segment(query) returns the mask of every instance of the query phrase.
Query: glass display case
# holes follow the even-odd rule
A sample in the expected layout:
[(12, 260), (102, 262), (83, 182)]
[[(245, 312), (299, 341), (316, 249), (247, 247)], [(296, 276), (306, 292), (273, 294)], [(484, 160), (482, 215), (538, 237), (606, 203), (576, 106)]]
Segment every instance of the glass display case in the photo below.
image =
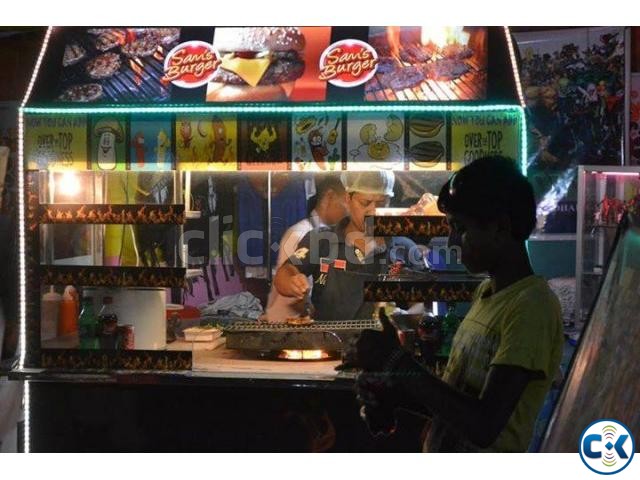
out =
[[(634, 203), (630, 214), (623, 217), (621, 224), (611, 235), (612, 251), (604, 272), (604, 280), (599, 288), (562, 392), (548, 428), (541, 452), (576, 452), (582, 432), (596, 419), (614, 419), (630, 427), (633, 434), (637, 435), (640, 422), (640, 390), (636, 386), (640, 371), (640, 365), (637, 361), (637, 350), (640, 339), (640, 324), (637, 320), (640, 307), (640, 217)], [(594, 172), (583, 174), (580, 179), (590, 178), (599, 181), (637, 189), (638, 178), (633, 178), (631, 183), (623, 182), (620, 172), (632, 173), (638, 170), (620, 169), (615, 176)]]
[(625, 209), (630, 205), (635, 203), (640, 192), (640, 167), (592, 166), (580, 166), (578, 176), (578, 210), (576, 256), (576, 310), (575, 317), (578, 324), (582, 324), (586, 318), (592, 305), (602, 280), (604, 268), (610, 254), (618, 225)]

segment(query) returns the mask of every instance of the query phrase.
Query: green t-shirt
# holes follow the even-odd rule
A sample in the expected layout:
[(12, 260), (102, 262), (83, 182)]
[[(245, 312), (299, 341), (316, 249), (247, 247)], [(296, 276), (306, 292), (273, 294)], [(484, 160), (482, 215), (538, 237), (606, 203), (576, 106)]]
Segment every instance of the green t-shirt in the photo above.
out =
[(431, 452), (481, 451), (494, 452), (526, 452), (531, 439), (535, 421), (560, 364), (563, 344), (563, 333), (561, 311), (559, 301), (543, 278), (532, 275), (522, 279), (494, 294), (492, 282), (488, 279), (478, 287), (471, 307), (455, 335), (449, 360), (442, 379), (453, 387), (467, 394), (479, 397), (491, 365), (503, 365), (518, 366), (534, 372), (533, 379), (528, 383), (507, 424), (494, 443), (486, 449), (481, 449), (462, 437), (437, 418), (433, 419), (431, 427), (425, 441), (424, 450)]

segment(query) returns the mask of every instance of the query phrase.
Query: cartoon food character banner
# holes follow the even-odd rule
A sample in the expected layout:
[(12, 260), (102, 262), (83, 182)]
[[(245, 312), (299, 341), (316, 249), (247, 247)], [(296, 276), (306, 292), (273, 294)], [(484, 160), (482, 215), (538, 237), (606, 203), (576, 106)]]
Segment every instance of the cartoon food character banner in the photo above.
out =
[(449, 166), (447, 160), (447, 127), (445, 115), (442, 113), (414, 113), (407, 116), (406, 122), (407, 126), (409, 145), (406, 154), (409, 166), (409, 170), (421, 170), (440, 171), (447, 170)]
[(91, 117), (90, 132), (90, 149), (91, 169), (105, 171), (119, 171), (127, 169), (127, 158), (126, 139), (127, 141), (126, 117), (122, 116), (97, 116)]
[(311, 114), (307, 115), (293, 115), (291, 136), (292, 146), (292, 159), (291, 170), (298, 171), (333, 171), (342, 169), (343, 133), (344, 122), (341, 114)]
[(147, 171), (170, 170), (173, 168), (172, 138), (172, 123), (167, 119), (150, 119), (147, 117), (142, 117), (132, 116), (130, 122), (130, 170), (135, 171)]
[(289, 170), (290, 160), (288, 136), (289, 118), (280, 116), (258, 116), (251, 118), (244, 118), (239, 121), (239, 170)]
[(179, 168), (191, 170), (208, 170), (231, 171), (237, 170), (237, 150), (238, 146), (237, 121), (235, 116), (206, 115), (202, 116), (177, 117), (175, 126), (176, 144), (176, 155)]
[(87, 116), (77, 115), (70, 116), (64, 115), (62, 116), (26, 116), (25, 121), (25, 142), (24, 147), (29, 169), (49, 169), (53, 170), (70, 169), (85, 169), (87, 162)]
[(348, 114), (347, 150), (348, 154), (347, 165), (347, 170), (364, 170), (379, 169), (404, 170), (404, 150), (405, 128), (404, 117), (394, 113), (387, 114)]

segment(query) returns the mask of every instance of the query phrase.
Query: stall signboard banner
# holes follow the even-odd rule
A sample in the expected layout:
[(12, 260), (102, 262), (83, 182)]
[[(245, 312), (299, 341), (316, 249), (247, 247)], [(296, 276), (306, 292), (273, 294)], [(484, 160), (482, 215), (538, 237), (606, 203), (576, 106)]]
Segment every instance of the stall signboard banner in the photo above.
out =
[(25, 116), (25, 158), (28, 158), (28, 169), (72, 170), (85, 169), (87, 162), (87, 117), (83, 115), (63, 115), (59, 116)]
[(237, 120), (235, 116), (204, 115), (200, 116), (177, 117), (175, 125), (176, 145), (176, 155), (179, 169), (190, 170), (200, 170), (233, 171), (237, 170), (237, 150), (238, 146), (237, 125)]
[(117, 27), (107, 28), (63, 27), (52, 37), (48, 51), (55, 57), (47, 66), (46, 76), (60, 79), (53, 88), (37, 85), (35, 97), (41, 102), (72, 106), (82, 104), (193, 104), (233, 102), (251, 103), (272, 102), (436, 102), (477, 101), (487, 99), (489, 44), (489, 27), (452, 26), (428, 27), (393, 26), (355, 27), (305, 26), (274, 26), (270, 27)]
[(451, 132), (451, 151), (452, 169), (457, 170), (483, 156), (498, 155), (520, 160), (520, 127), (518, 115), (505, 113), (497, 114), (486, 113), (480, 114), (452, 114), (450, 126)]

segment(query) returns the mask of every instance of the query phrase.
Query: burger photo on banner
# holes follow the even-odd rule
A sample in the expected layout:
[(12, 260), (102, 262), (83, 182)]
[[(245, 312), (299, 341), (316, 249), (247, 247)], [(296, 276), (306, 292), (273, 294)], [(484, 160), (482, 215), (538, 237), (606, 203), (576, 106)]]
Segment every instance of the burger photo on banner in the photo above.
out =
[(421, 170), (442, 171), (447, 170), (446, 146), (447, 128), (444, 114), (438, 113), (414, 113), (407, 116), (407, 128), (409, 136), (409, 144), (406, 156), (409, 162), (409, 170)]
[(213, 45), (220, 55), (220, 63), (207, 86), (206, 101), (211, 102), (276, 102), (299, 101), (323, 101), (326, 97), (326, 81), (319, 80), (319, 59), (322, 52), (330, 43), (331, 27), (221, 27), (215, 29)]
[(366, 170), (377, 169), (404, 170), (404, 150), (405, 122), (402, 114), (390, 113), (388, 114), (352, 114), (347, 116), (347, 149), (348, 153), (347, 170)]
[(239, 123), (239, 170), (289, 170), (288, 129), (289, 122), (288, 118), (279, 116), (255, 116), (251, 118), (242, 119)]
[(225, 116), (209, 115), (193, 116), (186, 117), (180, 116), (176, 117), (175, 131), (176, 135), (176, 156), (179, 169), (188, 170), (212, 170), (233, 171), (237, 170), (237, 121), (235, 116)]
[(342, 128), (343, 122), (341, 114), (326, 114), (293, 115), (291, 136), (292, 146), (292, 161), (291, 170), (298, 171), (329, 171), (342, 170)]
[(64, 52), (61, 61), (62, 70), (57, 93), (57, 101), (82, 103), (93, 102), (167, 102), (170, 98), (170, 85), (163, 81), (163, 66), (166, 54), (178, 43), (181, 35), (181, 29), (176, 27), (148, 28), (120, 27), (106, 28), (64, 28)]
[(365, 84), (365, 101), (454, 101), (481, 100), (486, 98), (487, 76), (487, 56), (488, 44), (486, 27), (449, 26), (445, 27), (418, 27), (382, 26), (369, 28), (369, 42), (377, 52), (379, 59), (376, 75)]

